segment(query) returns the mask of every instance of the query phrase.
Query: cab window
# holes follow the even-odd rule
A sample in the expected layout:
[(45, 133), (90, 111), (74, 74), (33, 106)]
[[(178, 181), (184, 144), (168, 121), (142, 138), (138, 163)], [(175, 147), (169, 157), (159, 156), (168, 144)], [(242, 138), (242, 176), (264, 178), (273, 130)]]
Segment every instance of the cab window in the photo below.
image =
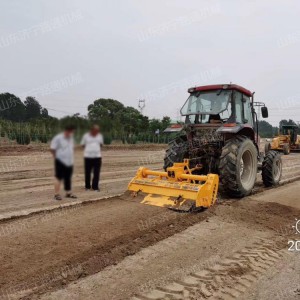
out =
[(243, 124), (242, 111), (243, 109), (242, 94), (238, 92), (235, 92), (235, 111), (236, 119), (236, 123)]
[(252, 110), (251, 107), (250, 97), (243, 95), (243, 99), (244, 113), (244, 122), (249, 124), (253, 126)]

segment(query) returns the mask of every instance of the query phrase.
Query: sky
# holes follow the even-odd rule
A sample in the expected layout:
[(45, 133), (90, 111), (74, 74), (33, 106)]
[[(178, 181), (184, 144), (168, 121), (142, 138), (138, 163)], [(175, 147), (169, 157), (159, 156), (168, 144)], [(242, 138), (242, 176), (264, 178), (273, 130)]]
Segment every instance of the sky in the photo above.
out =
[(300, 122), (300, 92), (298, 85), (300, 66), (300, 20), (299, 16), (300, 2), (296, 0), (243, 0), (206, 0), (67, 0), (1, 0), (0, 5), (0, 92), (10, 92), (25, 100), (26, 96), (35, 96), (42, 106), (48, 108), (51, 115), (59, 117), (76, 113), (87, 115), (87, 106), (100, 98), (110, 98), (118, 100), (127, 106), (138, 108), (138, 99), (145, 99), (145, 107), (143, 113), (151, 118), (161, 118), (166, 115), (175, 120), (180, 118), (179, 111), (188, 96), (187, 89), (194, 86), (232, 82), (241, 85), (255, 93), (255, 101), (265, 102), (270, 111), (267, 121), (276, 126), (281, 119), (290, 119)]

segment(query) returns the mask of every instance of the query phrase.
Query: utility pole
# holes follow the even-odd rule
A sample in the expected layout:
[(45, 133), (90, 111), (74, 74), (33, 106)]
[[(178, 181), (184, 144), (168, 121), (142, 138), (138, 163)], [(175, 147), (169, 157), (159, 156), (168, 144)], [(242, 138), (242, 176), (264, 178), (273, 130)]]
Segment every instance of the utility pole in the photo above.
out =
[(138, 104), (139, 109), (141, 114), (143, 114), (143, 111), (146, 105), (145, 103), (145, 99), (139, 99)]

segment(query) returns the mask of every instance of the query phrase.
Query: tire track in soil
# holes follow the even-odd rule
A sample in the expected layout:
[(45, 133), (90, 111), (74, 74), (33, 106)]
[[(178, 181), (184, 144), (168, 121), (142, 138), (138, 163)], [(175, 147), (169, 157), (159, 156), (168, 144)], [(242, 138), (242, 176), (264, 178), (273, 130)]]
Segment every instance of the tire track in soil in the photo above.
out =
[(285, 255), (281, 242), (271, 242), (265, 239), (261, 239), (249, 247), (247, 247), (211, 267), (208, 267), (199, 272), (192, 273), (182, 279), (161, 287), (158, 287), (147, 293), (137, 295), (130, 299), (134, 300), (193, 300), (204, 299), (225, 300), (238, 299), (262, 276), (267, 272), (269, 268), (273, 266), (281, 260)]

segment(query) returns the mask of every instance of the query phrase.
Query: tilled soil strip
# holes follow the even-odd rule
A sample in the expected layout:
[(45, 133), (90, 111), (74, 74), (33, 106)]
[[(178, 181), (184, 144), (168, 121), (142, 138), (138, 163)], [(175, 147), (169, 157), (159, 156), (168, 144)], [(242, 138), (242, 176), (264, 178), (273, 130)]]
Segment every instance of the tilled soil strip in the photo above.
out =
[(213, 214), (213, 209), (208, 210), (201, 214), (187, 215), (160, 208), (139, 204), (140, 199), (128, 201), (128, 194), (121, 197), (116, 197), (87, 205), (77, 206), (67, 209), (56, 210), (51, 213), (36, 215), (12, 221), (7, 221), (0, 224), (0, 255), (1, 259), (0, 270), (0, 296), (4, 297), (13, 294), (30, 299), (33, 293), (38, 293), (46, 290), (60, 287), (68, 282), (100, 271), (107, 266), (120, 262), (124, 257), (134, 254), (142, 248), (149, 246), (206, 218)]
[(250, 226), (265, 226), (273, 230), (283, 225), (277, 219), (285, 219), (287, 215), (290, 221), (300, 212), (278, 204), (258, 203), (254, 201), (240, 202), (225, 202), (201, 213), (195, 214), (181, 214), (166, 209), (139, 204), (140, 199), (132, 199), (125, 195), (93, 203), (42, 215), (38, 215), (0, 224), (0, 255), (1, 259), (0, 270), (0, 294), (3, 298), (14, 295), (18, 298), (31, 299), (36, 295), (58, 288), (82, 277), (97, 273), (110, 265), (115, 265), (128, 255), (133, 255), (141, 249), (182, 231), (193, 224), (206, 220), (217, 212), (226, 211), (226, 215), (221, 216), (233, 222), (248, 222)]

